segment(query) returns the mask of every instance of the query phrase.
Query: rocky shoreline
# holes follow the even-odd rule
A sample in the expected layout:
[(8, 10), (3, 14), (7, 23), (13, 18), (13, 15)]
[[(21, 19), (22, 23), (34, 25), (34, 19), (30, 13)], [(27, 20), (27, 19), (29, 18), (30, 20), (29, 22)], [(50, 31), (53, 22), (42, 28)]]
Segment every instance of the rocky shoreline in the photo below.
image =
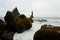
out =
[(7, 12), (4, 18), (4, 22), (1, 18), (0, 21), (0, 40), (13, 40), (14, 33), (18, 32), (16, 33), (22, 33), (26, 30), (29, 30), (32, 26), (33, 21), (32, 18), (29, 18), (24, 15), (25, 14), (20, 14), (17, 8), (17, 6), (14, 10), (13, 8), (13, 11), (7, 11)]

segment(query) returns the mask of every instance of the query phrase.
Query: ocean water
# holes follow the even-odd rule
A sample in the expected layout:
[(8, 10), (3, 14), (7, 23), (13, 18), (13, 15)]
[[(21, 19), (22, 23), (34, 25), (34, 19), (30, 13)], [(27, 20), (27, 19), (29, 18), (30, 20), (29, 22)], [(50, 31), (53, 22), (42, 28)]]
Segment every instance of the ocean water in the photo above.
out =
[[(40, 29), (43, 24), (48, 24), (58, 26), (60, 26), (60, 18), (52, 17), (54, 18), (50, 17), (35, 17), (34, 19), (33, 17), (34, 23), (32, 23), (32, 28), (29, 30), (27, 30), (22, 33), (15, 33), (14, 36), (13, 40), (33, 40), (33, 37), (36, 31)], [(41, 19), (47, 20), (48, 21), (44, 21), (40, 22)], [(2, 16), (1, 19), (3, 19), (4, 20)]]

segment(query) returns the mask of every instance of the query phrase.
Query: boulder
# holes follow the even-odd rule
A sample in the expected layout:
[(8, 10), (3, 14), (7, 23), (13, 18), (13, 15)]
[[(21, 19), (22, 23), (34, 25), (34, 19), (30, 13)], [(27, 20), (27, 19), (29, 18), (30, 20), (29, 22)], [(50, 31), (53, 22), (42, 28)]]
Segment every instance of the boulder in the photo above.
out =
[[(36, 32), (35, 33), (33, 39), (34, 40), (60, 40), (60, 27), (59, 26), (55, 26), (52, 28), (44, 28), (40, 29)], [(47, 25), (42, 25), (45, 26)]]
[(50, 30), (49, 31), (45, 30), (42, 31), (41, 30), (37, 31), (34, 35), (33, 40), (60, 40), (60, 33), (55, 32)]

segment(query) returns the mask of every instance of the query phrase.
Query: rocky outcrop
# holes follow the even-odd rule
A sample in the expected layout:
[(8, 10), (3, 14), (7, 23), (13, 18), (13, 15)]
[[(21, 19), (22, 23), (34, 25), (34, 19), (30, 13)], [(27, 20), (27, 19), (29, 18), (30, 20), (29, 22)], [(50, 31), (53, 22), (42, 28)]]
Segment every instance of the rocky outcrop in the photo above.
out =
[(30, 18), (34, 18), (33, 13), (33, 12), (32, 10)]
[[(26, 30), (30, 29), (32, 27), (32, 22), (34, 21), (31, 19), (26, 17), (24, 14), (20, 14), (19, 11), (17, 10), (17, 8), (13, 9), (13, 11), (7, 11), (6, 15), (5, 14), (4, 21), (0, 19), (0, 40), (13, 40), (14, 33), (18, 32), (17, 33), (21, 33), (24, 32)], [(4, 22), (5, 21), (5, 22)]]
[[(43, 27), (42, 29), (40, 29), (36, 32), (35, 33), (33, 39), (34, 40), (60, 40), (60, 27), (59, 26), (55, 26), (52, 28), (48, 28), (44, 27), (46, 28)], [(42, 26), (46, 26), (48, 25), (44, 25)]]
[(14, 8), (12, 12), (8, 11), (7, 12), (4, 18), (5, 21), (7, 25), (6, 28), (8, 29), (9, 33), (10, 31), (15, 32), (20, 32), (20, 33), (31, 28), (32, 26), (32, 19), (27, 18), (24, 14), (20, 14), (17, 9), (16, 7), (15, 10)]

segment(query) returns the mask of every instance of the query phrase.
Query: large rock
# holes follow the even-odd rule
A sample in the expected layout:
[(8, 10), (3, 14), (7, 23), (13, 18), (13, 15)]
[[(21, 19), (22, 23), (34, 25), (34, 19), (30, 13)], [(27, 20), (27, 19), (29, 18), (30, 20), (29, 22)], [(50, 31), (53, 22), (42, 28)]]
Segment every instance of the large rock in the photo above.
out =
[(9, 11), (8, 10), (4, 18), (5, 22), (8, 24), (12, 22), (13, 24), (14, 19), (14, 15)]
[[(60, 40), (60, 27), (56, 26), (52, 27), (54, 28), (46, 28), (40, 29), (36, 32), (35, 33), (33, 39), (34, 40)], [(42, 25), (45, 26), (47, 25)]]
[(4, 21), (0, 19), (0, 40), (13, 40), (13, 37), (15, 32), (20, 33), (21, 33), (26, 30), (30, 29), (32, 26), (32, 24), (33, 20), (29, 18), (28, 18), (23, 14), (21, 15), (18, 11), (16, 7), (15, 10), (14, 8), (12, 12), (8, 11), (7, 12), (4, 18), (5, 22)]
[(27, 30), (31, 28), (32, 26), (32, 22), (29, 20), (31, 19), (29, 19), (23, 14), (19, 16), (19, 21), (17, 18), (18, 22), (17, 20), (17, 25), (19, 25), (23, 26), (25, 30)]
[(20, 32), (20, 33), (31, 28), (32, 27), (32, 23), (31, 19), (27, 18), (24, 14), (21, 15), (18, 11), (16, 7), (15, 10), (14, 8), (12, 12), (8, 11), (7, 12), (4, 18), (4, 19), (6, 23), (6, 28), (8, 29), (9, 33), (10, 31), (15, 32)]

